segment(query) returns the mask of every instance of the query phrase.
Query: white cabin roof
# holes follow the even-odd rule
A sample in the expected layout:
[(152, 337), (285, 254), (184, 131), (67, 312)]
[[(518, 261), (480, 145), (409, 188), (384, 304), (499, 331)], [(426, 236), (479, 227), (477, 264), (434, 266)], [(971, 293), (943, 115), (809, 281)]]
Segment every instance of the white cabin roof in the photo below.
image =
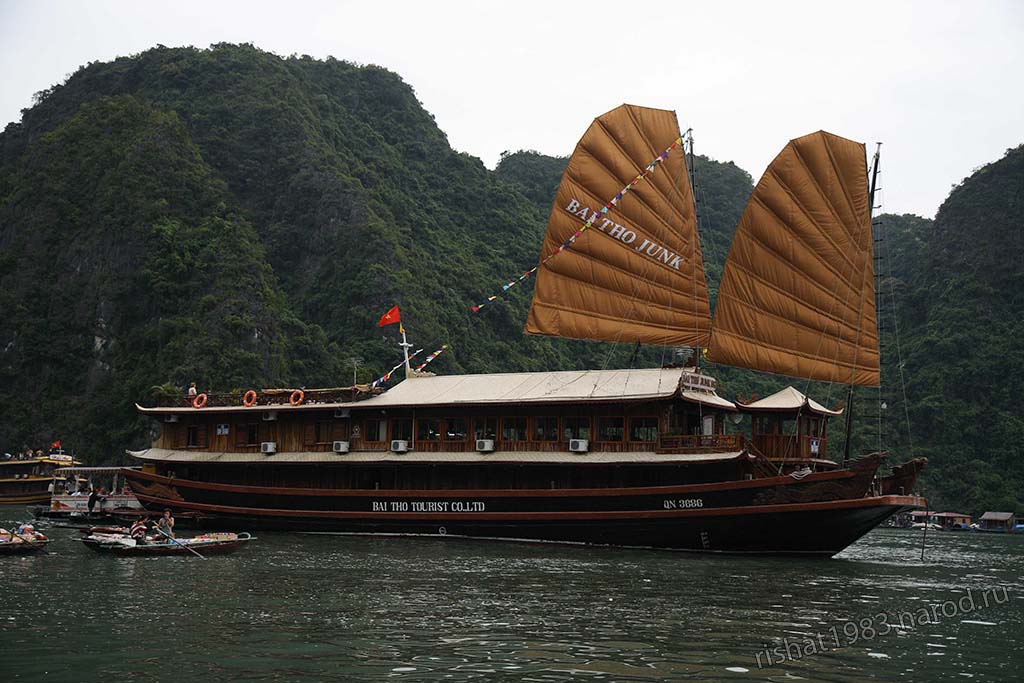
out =
[(831, 410), (811, 399), (793, 387), (789, 386), (782, 390), (765, 398), (740, 406), (742, 410), (762, 411), (796, 411), (806, 409), (822, 415), (837, 416), (842, 414), (843, 410)]
[(348, 405), (361, 408), (379, 408), (491, 404), (560, 403), (639, 401), (670, 398), (677, 395), (689, 400), (731, 410), (737, 408), (733, 403), (716, 395), (713, 391), (680, 389), (684, 376), (698, 376), (694, 372), (678, 368), (656, 368), (650, 369), (593, 370), (426, 376), (408, 378), (385, 393)]
[(283, 412), (334, 409), (380, 409), (401, 407), (612, 402), (624, 402), (666, 399), (678, 396), (682, 399), (726, 410), (737, 410), (734, 403), (717, 395), (714, 390), (714, 379), (688, 368), (650, 368), (644, 369), (595, 370), (416, 376), (404, 380), (384, 393), (357, 401), (329, 403), (306, 402), (300, 405), (211, 406), (200, 409), (184, 406), (147, 408), (137, 405), (139, 411), (146, 414), (175, 414), (279, 411)]

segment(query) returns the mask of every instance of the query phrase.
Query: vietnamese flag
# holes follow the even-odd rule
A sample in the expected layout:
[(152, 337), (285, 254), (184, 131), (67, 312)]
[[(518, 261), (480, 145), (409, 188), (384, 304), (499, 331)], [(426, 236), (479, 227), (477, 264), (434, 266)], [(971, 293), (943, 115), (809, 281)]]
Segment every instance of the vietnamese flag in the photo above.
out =
[(392, 324), (401, 322), (400, 314), (398, 306), (396, 305), (383, 315), (378, 323), (378, 327), (383, 327)]
[(61, 447), (61, 440), (59, 439), (53, 442), (52, 441), (51, 446), (50, 445), (51, 450), (59, 450)]

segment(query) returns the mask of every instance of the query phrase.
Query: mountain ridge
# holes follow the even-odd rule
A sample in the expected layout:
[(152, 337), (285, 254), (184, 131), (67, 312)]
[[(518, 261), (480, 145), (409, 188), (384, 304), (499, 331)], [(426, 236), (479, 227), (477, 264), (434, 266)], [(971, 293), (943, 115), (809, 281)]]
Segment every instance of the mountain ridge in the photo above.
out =
[[(376, 329), (377, 318), (397, 302), (419, 347), (453, 346), (434, 363), (438, 372), (537, 370), (658, 364), (668, 352), (588, 342), (527, 337), (522, 331), (533, 281), (514, 288), (475, 316), (469, 308), (536, 263), (551, 202), (566, 160), (527, 151), (505, 154), (492, 172), (473, 156), (455, 151), (408, 84), (384, 68), (302, 57), (280, 58), (247, 45), (217, 44), (208, 49), (158, 47), (130, 57), (83, 66), (64, 83), (40, 93), (34, 106), (0, 135), (0, 307), (8, 323), (0, 338), (0, 449), (62, 438), (99, 462), (116, 462), (122, 449), (146, 445), (150, 426), (133, 408), (161, 383), (230, 389), (348, 384), (353, 374), (348, 358), (361, 357), (359, 381), (370, 381), (398, 361), (393, 331)], [(886, 374), (895, 380), (904, 361), (911, 372), (908, 389), (924, 397), (911, 408), (911, 430), (899, 424), (902, 404), (892, 400), (888, 436), (903, 458), (921, 452), (934, 460), (925, 480), (942, 504), (1021, 506), (1019, 451), (999, 447), (1020, 435), (1017, 417), (1007, 408), (994, 420), (998, 440), (969, 427), (984, 411), (984, 402), (958, 400), (941, 369), (944, 358), (956, 357), (990, 384), (1007, 367), (1006, 386), (1024, 370), (989, 354), (966, 354), (954, 339), (964, 334), (942, 310), (990, 312), (985, 322), (1011, 338), (1023, 285), (1009, 263), (1020, 248), (1019, 149), (978, 171), (953, 191), (934, 221), (913, 216), (886, 216), (889, 255), (898, 266), (881, 281), (899, 295), (898, 328), (904, 330), (906, 357), (887, 360)], [(713, 297), (737, 220), (753, 187), (751, 175), (733, 164), (698, 156), (695, 169), (702, 247)], [(793, 381), (716, 366), (713, 371), (730, 395), (769, 392)], [(1012, 358), (1013, 351), (981, 335), (964, 342)], [(952, 264), (962, 273), (954, 290), (941, 268)], [(949, 456), (962, 443), (977, 451), (972, 457)], [(1014, 240), (995, 243), (996, 226)], [(946, 430), (936, 421), (954, 411)]]

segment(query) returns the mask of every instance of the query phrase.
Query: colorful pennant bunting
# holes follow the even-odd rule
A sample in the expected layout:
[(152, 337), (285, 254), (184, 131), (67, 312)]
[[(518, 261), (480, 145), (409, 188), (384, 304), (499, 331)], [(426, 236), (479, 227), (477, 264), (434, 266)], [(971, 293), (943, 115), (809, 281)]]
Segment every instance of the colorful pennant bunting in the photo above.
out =
[(444, 352), (449, 346), (446, 344), (434, 352), (428, 355), (425, 360), (422, 364), (415, 368), (415, 371), (418, 372)]
[[(384, 375), (372, 382), (370, 387), (378, 387), (389, 380), (394, 372), (404, 366), (405, 361), (403, 360)], [(423, 351), (423, 348), (417, 350), (408, 357), (411, 359)]]

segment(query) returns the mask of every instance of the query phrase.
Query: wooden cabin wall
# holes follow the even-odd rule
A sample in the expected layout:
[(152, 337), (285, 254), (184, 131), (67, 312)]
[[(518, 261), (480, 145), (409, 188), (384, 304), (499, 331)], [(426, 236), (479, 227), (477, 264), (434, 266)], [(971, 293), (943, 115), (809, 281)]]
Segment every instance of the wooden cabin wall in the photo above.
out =
[[(337, 417), (333, 410), (277, 411), (275, 420), (264, 421), (262, 412), (191, 414), (181, 415), (176, 423), (161, 422), (162, 429), (153, 446), (160, 448), (221, 452), (258, 453), (262, 442), (275, 442), (277, 452), (331, 452), (334, 440), (349, 441), (352, 451), (387, 451), (392, 439), (407, 438), (413, 449), (421, 451), (471, 451), (475, 449), (475, 431), (478, 421), (492, 420), (496, 430), (495, 446), (503, 450), (535, 450), (561, 452), (568, 450), (568, 440), (564, 434), (569, 419), (579, 419), (589, 426), (588, 440), (592, 451), (616, 452), (653, 449), (656, 440), (631, 440), (630, 428), (633, 418), (655, 420), (658, 437), (678, 432), (678, 415), (683, 412), (701, 413), (697, 405), (681, 401), (571, 405), (474, 406), (471, 411), (466, 408), (426, 408), (422, 409), (352, 410), (349, 417)], [(600, 418), (622, 419), (623, 438), (611, 441), (602, 440), (598, 430)], [(557, 438), (551, 441), (534, 439), (538, 417), (557, 420)], [(501, 437), (504, 422), (525, 421), (526, 439), (509, 441)], [(418, 439), (418, 421), (436, 421), (442, 433), (437, 440)], [(466, 437), (460, 440), (447, 439), (448, 423), (453, 420), (465, 420)], [(385, 420), (387, 437), (383, 440), (370, 440), (368, 430), (370, 420)], [(715, 433), (724, 433), (723, 413), (704, 410), (704, 414), (714, 414)], [(411, 437), (396, 432), (400, 421), (411, 420)]]

